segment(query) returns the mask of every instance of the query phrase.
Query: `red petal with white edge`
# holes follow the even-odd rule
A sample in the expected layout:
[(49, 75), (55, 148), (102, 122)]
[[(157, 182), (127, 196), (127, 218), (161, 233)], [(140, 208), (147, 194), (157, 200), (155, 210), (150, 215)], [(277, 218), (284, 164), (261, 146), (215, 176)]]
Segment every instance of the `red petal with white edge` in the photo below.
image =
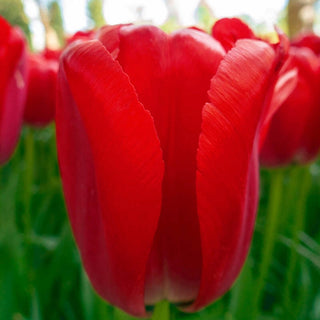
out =
[(160, 146), (151, 116), (138, 101), (134, 89), (118, 63), (114, 61), (110, 54), (97, 40), (73, 46), (63, 56), (58, 89), (59, 95), (56, 118), (59, 159), (65, 195), (72, 226), (86, 270), (96, 290), (107, 300), (136, 316), (145, 316), (144, 295), (145, 270), (159, 219), (161, 203), (161, 187), (164, 168)]
[(233, 283), (243, 264), (247, 254), (253, 230), (258, 199), (258, 133), (262, 114), (269, 102), (265, 100), (269, 90), (273, 88), (274, 71), (276, 64), (274, 51), (268, 44), (255, 40), (239, 40), (234, 48), (229, 52), (221, 63), (216, 75), (213, 77), (209, 94), (211, 102), (205, 105), (203, 112), (202, 132), (200, 136), (197, 160), (197, 198), (202, 250), (202, 274), (200, 290), (197, 299), (187, 310), (193, 311), (203, 307), (226, 292)]
[(214, 38), (218, 40), (222, 44), (226, 51), (228, 51), (233, 48), (237, 40), (242, 39), (255, 39), (257, 38), (252, 31), (244, 22), (237, 18), (224, 18), (217, 21), (214, 25), (212, 29), (212, 34)]
[(0, 71), (1, 69), (0, 78), (0, 164), (5, 163), (9, 158), (13, 152), (19, 136), (23, 118), (23, 113), (26, 94), (26, 57), (24, 37), (23, 36), (19, 29), (10, 27), (4, 19), (0, 17), (0, 32), (1, 36), (0, 45)]

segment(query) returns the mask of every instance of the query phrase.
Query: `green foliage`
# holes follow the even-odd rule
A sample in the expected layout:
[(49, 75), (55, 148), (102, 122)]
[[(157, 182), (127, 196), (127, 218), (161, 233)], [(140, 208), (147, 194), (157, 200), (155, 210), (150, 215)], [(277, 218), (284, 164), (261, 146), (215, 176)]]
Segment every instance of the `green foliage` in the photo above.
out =
[(89, 0), (87, 7), (88, 13), (88, 15), (94, 27), (100, 27), (106, 24), (105, 17), (104, 19), (103, 12), (103, 0)]
[(24, 11), (24, 7), (22, 1), (23, 0), (0, 0), (0, 15), (4, 17), (11, 25), (17, 25), (23, 30), (27, 37), (30, 43), (30, 38), (31, 36), (29, 26), (29, 20)]
[(65, 41), (64, 29), (62, 16), (61, 11), (61, 9), (58, 1), (52, 1), (49, 5), (49, 21), (52, 28), (56, 31), (59, 41), (60, 45), (63, 46)]

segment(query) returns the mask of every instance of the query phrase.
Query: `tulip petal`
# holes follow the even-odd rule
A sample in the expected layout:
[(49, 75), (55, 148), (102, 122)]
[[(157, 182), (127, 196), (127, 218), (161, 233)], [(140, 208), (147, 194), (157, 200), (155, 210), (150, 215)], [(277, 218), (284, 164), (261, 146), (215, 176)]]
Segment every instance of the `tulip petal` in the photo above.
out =
[[(201, 266), (201, 254), (199, 228), (196, 207), (195, 187), (196, 153), (201, 124), (201, 113), (204, 103), (208, 101), (207, 91), (210, 86), (210, 81), (216, 70), (225, 52), (220, 44), (206, 33), (196, 30), (184, 30), (168, 35), (156, 27), (148, 26), (126, 26), (119, 29), (119, 53), (117, 58), (123, 69), (127, 73), (137, 92), (139, 99), (150, 112), (154, 119), (161, 144), (165, 165), (165, 172), (163, 184), (162, 211), (154, 245), (149, 261), (146, 282), (146, 304), (152, 304), (164, 298), (174, 302), (186, 302), (194, 299), (197, 294), (200, 282)], [(108, 44), (107, 38), (103, 38), (103, 42)]]
[(271, 119), (273, 115), (292, 92), (295, 88), (297, 84), (298, 79), (297, 76), (298, 73), (296, 68), (292, 67), (288, 69), (283, 71), (280, 75), (275, 87), (268, 113), (264, 123), (267, 123)]
[(102, 43), (112, 56), (115, 60), (117, 58), (119, 53), (120, 48), (120, 29), (124, 26), (126, 25), (119, 25), (109, 26), (107, 25), (98, 30), (97, 37), (101, 43)]
[(286, 64), (282, 68), (277, 82), (273, 93), (269, 108), (261, 129), (259, 143), (259, 148), (261, 149), (263, 145), (269, 129), (270, 123), (274, 115), (283, 104), (293, 91), (296, 87), (298, 80), (298, 73), (297, 69), (294, 64), (291, 63), (291, 59), (288, 59)]
[(246, 257), (252, 235), (258, 198), (258, 134), (262, 115), (269, 104), (266, 100), (274, 86), (274, 72), (278, 63), (275, 59), (275, 52), (268, 44), (255, 40), (239, 40), (236, 44), (235, 48), (229, 51), (212, 80), (211, 87), (209, 94), (211, 103), (206, 104), (203, 111), (202, 130), (199, 141), (197, 160), (197, 198), (202, 250), (202, 274), (200, 290), (197, 299), (187, 310), (193, 311), (203, 307), (226, 292), (234, 281), (240, 270)]
[[(196, 171), (196, 158), (199, 136), (201, 128), (201, 115), (204, 104), (209, 100), (207, 92), (210, 86), (210, 80), (215, 73), (225, 53), (220, 44), (203, 32), (192, 30), (184, 30), (171, 34), (169, 40), (169, 76), (167, 81), (170, 85), (167, 98), (169, 102), (167, 112), (161, 114), (167, 116), (169, 126), (165, 139), (161, 140), (166, 168), (163, 185), (163, 205), (155, 245), (155, 249), (162, 258), (162, 264), (164, 279), (164, 297), (175, 303), (187, 303), (195, 299), (199, 289), (201, 274), (201, 249), (195, 189)], [(163, 128), (163, 124), (158, 123), (158, 127)], [(153, 264), (150, 269), (154, 268)]]
[(102, 297), (132, 314), (145, 317), (144, 298), (144, 283), (146, 266), (158, 223), (161, 205), (161, 187), (164, 168), (160, 146), (152, 119), (149, 114), (138, 101), (134, 89), (118, 64), (100, 42), (95, 40), (73, 46), (63, 55), (58, 88), (59, 95), (56, 116), (58, 153), (66, 201), (73, 229), (86, 270), (95, 288)]

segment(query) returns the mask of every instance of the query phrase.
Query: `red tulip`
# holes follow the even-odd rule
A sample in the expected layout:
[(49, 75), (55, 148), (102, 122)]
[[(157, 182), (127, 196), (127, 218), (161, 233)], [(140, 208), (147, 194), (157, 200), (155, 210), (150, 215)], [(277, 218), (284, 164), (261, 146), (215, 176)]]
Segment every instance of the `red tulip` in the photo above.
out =
[(292, 65), (296, 67), (298, 71), (298, 81), (295, 88), (286, 100), (285, 99), (272, 118), (266, 133), (266, 137), (261, 142), (261, 162), (267, 166), (278, 166), (296, 162), (303, 164), (313, 160), (319, 152), (320, 146), (320, 59), (312, 50), (307, 47), (300, 47), (292, 46), (289, 51)]
[(24, 115), (24, 121), (30, 125), (39, 126), (43, 126), (47, 125), (54, 120), (56, 97), (56, 83), (58, 67), (58, 61), (53, 59), (47, 59), (41, 54), (28, 54), (28, 76), (27, 97)]
[(9, 159), (15, 148), (20, 132), (23, 116), (23, 111), (25, 99), (26, 68), (25, 47), (24, 37), (18, 28), (11, 27), (1, 16), (0, 18), (0, 97), (0, 164), (2, 164)]
[(103, 298), (134, 315), (145, 316), (145, 306), (165, 298), (188, 311), (196, 311), (220, 296), (230, 287), (241, 269), (250, 244), (255, 217), (258, 195), (258, 135), (262, 117), (266, 113), (267, 100), (274, 87), (275, 75), (284, 58), (280, 49), (278, 54), (266, 43), (254, 40), (241, 40), (226, 54), (220, 44), (207, 34), (193, 29), (181, 30), (168, 36), (156, 27), (114, 26), (101, 29), (99, 40), (86, 41), (69, 47), (62, 56), (58, 78), (58, 96), (56, 120), (59, 161), (67, 207), (75, 237), (87, 272), (95, 288)]
[[(56, 99), (56, 82), (58, 67), (58, 61), (64, 49), (58, 50), (53, 50), (46, 48), (39, 54), (28, 54), (28, 90), (24, 120), (27, 124), (40, 127), (46, 126), (54, 120)], [(67, 45), (78, 40), (88, 40), (93, 38), (95, 34), (93, 30), (88, 31), (79, 31), (71, 37), (67, 39)]]

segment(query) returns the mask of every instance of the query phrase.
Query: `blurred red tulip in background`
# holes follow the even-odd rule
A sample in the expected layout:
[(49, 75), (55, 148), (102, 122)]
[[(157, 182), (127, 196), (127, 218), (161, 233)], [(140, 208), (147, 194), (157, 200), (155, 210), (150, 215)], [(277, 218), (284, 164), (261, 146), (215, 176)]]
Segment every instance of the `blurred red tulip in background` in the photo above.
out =
[(45, 126), (54, 120), (56, 97), (56, 85), (58, 66), (58, 60), (54, 57), (47, 58), (42, 54), (34, 54), (28, 53), (28, 75), (27, 96), (24, 117), (25, 123), (35, 126)]
[(19, 136), (23, 118), (23, 112), (25, 100), (26, 88), (26, 65), (25, 40), (23, 35), (19, 28), (11, 27), (0, 15), (0, 103), (0, 164), (2, 164), (8, 160), (15, 148)]
[[(45, 126), (49, 124), (54, 120), (56, 99), (56, 87), (57, 75), (59, 63), (59, 59), (64, 49), (55, 50), (46, 48), (40, 53), (28, 55), (28, 88), (26, 106), (24, 116), (24, 120), (27, 124), (39, 127)], [(93, 30), (88, 31), (79, 31), (70, 37), (66, 39), (67, 45), (79, 40), (90, 40), (95, 34)]]
[(318, 154), (320, 147), (320, 57), (311, 48), (317, 48), (316, 43), (320, 42), (318, 36), (313, 36), (312, 42), (310, 34), (305, 38), (300, 38), (300, 40), (293, 43), (289, 51), (291, 67), (295, 67), (298, 71), (298, 81), (293, 91), (283, 102), (273, 116), (267, 129), (266, 135), (262, 141), (261, 152), (261, 161), (263, 165), (270, 166), (281, 166), (296, 162), (302, 164), (312, 161)]
[(229, 289), (243, 265), (251, 240), (258, 198), (258, 149), (259, 131), (277, 79), (277, 75), (286, 57), (285, 44), (276, 50), (265, 42), (251, 39), (239, 40), (227, 54), (220, 43), (206, 33), (190, 28), (167, 35), (156, 27), (144, 26), (110, 26), (100, 29), (98, 40), (84, 41), (69, 47), (62, 56), (58, 78), (58, 98), (56, 114), (57, 142), (60, 167), (67, 207), (73, 230), (86, 270), (95, 288), (102, 297), (135, 316), (146, 316), (145, 307), (163, 299), (179, 304), (186, 311), (198, 310), (219, 297)]
[(320, 54), (320, 37), (312, 33), (308, 33), (306, 34), (302, 34), (296, 38), (292, 40), (292, 45), (298, 47), (306, 47), (312, 50), (315, 54), (319, 56)]

